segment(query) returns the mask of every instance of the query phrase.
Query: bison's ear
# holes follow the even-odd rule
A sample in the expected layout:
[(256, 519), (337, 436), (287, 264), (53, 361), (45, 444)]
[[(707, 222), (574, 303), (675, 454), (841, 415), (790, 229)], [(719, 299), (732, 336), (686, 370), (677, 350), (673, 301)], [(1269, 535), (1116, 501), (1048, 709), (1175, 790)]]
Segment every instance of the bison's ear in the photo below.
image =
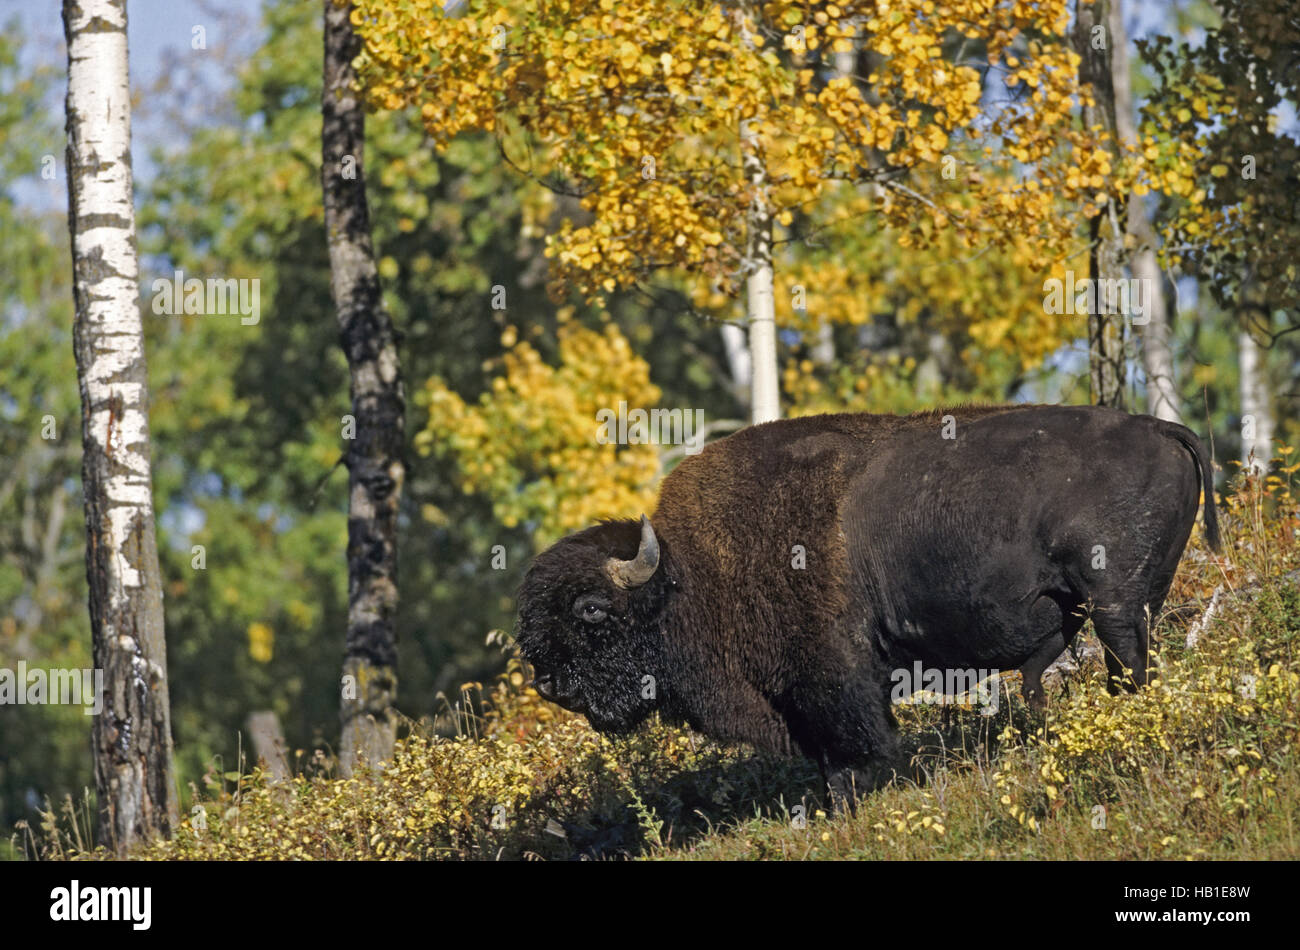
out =
[(615, 585), (625, 590), (639, 587), (648, 581), (655, 573), (659, 564), (659, 547), (656, 535), (648, 518), (643, 514), (641, 518), (641, 535), (639, 549), (635, 557), (630, 560), (622, 560), (612, 557), (607, 560), (605, 568), (607, 574)]

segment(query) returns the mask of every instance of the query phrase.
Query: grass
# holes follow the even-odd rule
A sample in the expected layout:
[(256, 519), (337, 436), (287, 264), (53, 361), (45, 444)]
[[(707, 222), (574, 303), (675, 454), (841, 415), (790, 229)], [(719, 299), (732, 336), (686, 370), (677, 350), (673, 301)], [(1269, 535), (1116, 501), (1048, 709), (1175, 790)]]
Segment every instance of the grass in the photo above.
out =
[[(191, 808), (173, 839), (140, 849), (142, 859), (769, 859), (1294, 859), (1300, 849), (1300, 588), (1285, 574), (1296, 569), (1297, 512), (1284, 479), (1244, 483), (1223, 514), (1228, 547), (1220, 560), (1193, 542), (1169, 601), (1192, 609), (1170, 612), (1157, 625), (1159, 678), (1136, 694), (1110, 697), (1101, 665), (1086, 663), (1057, 686), (1045, 718), (1034, 718), (1009, 681), (996, 714), (923, 705), (898, 707), (906, 753), (897, 782), (861, 801), (854, 815), (828, 815), (812, 763), (757, 755), (657, 723), (615, 741), (594, 733), (583, 720), (546, 705), (528, 687), (516, 660), (489, 690), (472, 685), (452, 737), (413, 730), (383, 773), (333, 779), (326, 770), (273, 785), (259, 769), (229, 778), (214, 774), (206, 790), (191, 789)], [(34, 858), (104, 857), (85, 847), (87, 810), (68, 802), (61, 814), (47, 813), (40, 829), (20, 829), (12, 845)], [(1188, 614), (1198, 613), (1215, 589), (1247, 589), (1250, 596), (1230, 597), (1192, 650), (1183, 645)]]

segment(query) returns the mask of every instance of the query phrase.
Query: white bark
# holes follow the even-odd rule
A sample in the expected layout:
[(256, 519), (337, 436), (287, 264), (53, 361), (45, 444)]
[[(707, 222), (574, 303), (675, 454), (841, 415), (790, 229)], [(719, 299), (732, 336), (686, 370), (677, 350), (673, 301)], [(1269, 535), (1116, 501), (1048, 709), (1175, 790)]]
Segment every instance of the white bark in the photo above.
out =
[[(1157, 239), (1146, 207), (1139, 196), (1134, 195), (1129, 198), (1127, 213), (1127, 232), (1137, 241), (1129, 264), (1134, 277), (1142, 283), (1147, 323), (1134, 325), (1142, 340), (1142, 357), (1147, 381), (1146, 400), (1148, 413), (1164, 420), (1181, 423), (1180, 402), (1175, 382), (1167, 304), (1162, 274), (1157, 259)], [(1112, 47), (1112, 82), (1115, 100), (1117, 133), (1121, 141), (1129, 143), (1137, 142), (1132, 99), (1127, 35), (1124, 21), (1122, 0), (1112, 0), (1108, 18)]]
[(1148, 323), (1136, 327), (1142, 338), (1142, 356), (1146, 378), (1146, 400), (1148, 413), (1164, 420), (1181, 423), (1180, 401), (1176, 385), (1167, 303), (1163, 280), (1156, 253), (1154, 231), (1145, 210), (1134, 200), (1129, 209), (1129, 232), (1139, 241), (1131, 262), (1132, 275), (1144, 286)]
[(747, 306), (749, 325), (749, 344), (752, 362), (751, 419), (754, 424), (779, 419), (780, 413), (773, 283), (773, 270), (770, 257), (770, 218), (766, 230), (756, 216), (751, 218), (751, 226), (759, 229), (750, 239), (751, 252), (747, 255), (746, 266), (751, 268), (746, 281)]
[(834, 365), (836, 358), (835, 341), (833, 327), (829, 322), (822, 322), (817, 328), (814, 341), (810, 349), (810, 355), (813, 362), (819, 366), (828, 367)]
[(67, 101), (69, 217), (74, 273), (75, 320), (73, 330), (82, 406), (83, 489), (87, 535), (87, 575), (95, 667), (105, 670), (104, 709), (93, 725), (101, 840), (121, 853), (140, 840), (175, 827), (176, 812), (160, 578), (156, 550), (151, 485), (147, 376), (140, 310), (130, 148), (130, 109), (125, 0), (64, 0), (63, 13), (69, 65)]
[[(746, 303), (751, 361), (751, 419), (754, 424), (778, 419), (780, 415), (772, 257), (772, 216), (769, 181), (759, 138), (752, 118), (740, 122), (740, 135), (743, 171), (753, 190), (747, 217), (747, 242), (741, 265), (746, 277)], [(744, 7), (735, 11), (745, 43), (753, 42)]]
[[(72, 245), (78, 290), (86, 293), (77, 318), (95, 338), (81, 382), (88, 399), (90, 440), (84, 449), (102, 451), (120, 464), (105, 486), (111, 499), (121, 503), (108, 512), (114, 526), (108, 536), (118, 554), (126, 538), (125, 526), (141, 511), (152, 516), (149, 457), (135, 450), (142, 445), (147, 453), (147, 427), (143, 384), (120, 380), (123, 373), (144, 360), (142, 324), (138, 304), (138, 262), (136, 252), (130, 154), (130, 116), (124, 2), (99, 1), (64, 5), (77, 14), (68, 27), (77, 33), (69, 47), (69, 172), (77, 174), (71, 193)], [(125, 557), (113, 558), (111, 589), (115, 606), (124, 598), (126, 589), (140, 586), (140, 577)], [(100, 18), (114, 29), (90, 27), (91, 22)]]
[(851, 41), (851, 48), (847, 50), (833, 52), (834, 71), (837, 77), (854, 79), (858, 53), (856, 39)]
[(1239, 387), (1242, 417), (1242, 467), (1259, 475), (1268, 470), (1272, 454), (1274, 423), (1268, 397), (1267, 376), (1264, 361), (1264, 352), (1247, 329), (1239, 331)]
[(726, 323), (721, 326), (721, 334), (731, 380), (731, 390), (737, 401), (747, 407), (750, 403), (750, 393), (752, 382), (752, 365), (745, 331), (740, 327), (732, 323)]
[[(816, 328), (814, 339), (809, 349), (811, 359), (817, 366), (828, 367), (834, 366), (836, 359), (836, 351), (834, 329), (830, 322), (824, 320)], [(856, 67), (858, 55), (857, 40), (850, 40), (849, 49), (834, 52), (832, 56), (833, 67), (836, 78), (845, 78), (856, 85)], [(843, 22), (843, 26), (855, 24), (853, 19)]]

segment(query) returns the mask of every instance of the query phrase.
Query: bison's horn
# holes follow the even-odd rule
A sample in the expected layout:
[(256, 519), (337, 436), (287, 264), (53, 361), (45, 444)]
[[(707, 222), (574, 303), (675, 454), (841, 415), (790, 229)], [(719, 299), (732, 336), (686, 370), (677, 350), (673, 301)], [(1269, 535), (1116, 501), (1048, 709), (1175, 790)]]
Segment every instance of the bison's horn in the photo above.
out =
[(636, 556), (630, 560), (622, 560), (610, 557), (605, 565), (607, 573), (615, 585), (623, 589), (637, 588), (647, 582), (655, 573), (659, 564), (659, 544), (652, 526), (647, 517), (642, 514), (640, 546)]

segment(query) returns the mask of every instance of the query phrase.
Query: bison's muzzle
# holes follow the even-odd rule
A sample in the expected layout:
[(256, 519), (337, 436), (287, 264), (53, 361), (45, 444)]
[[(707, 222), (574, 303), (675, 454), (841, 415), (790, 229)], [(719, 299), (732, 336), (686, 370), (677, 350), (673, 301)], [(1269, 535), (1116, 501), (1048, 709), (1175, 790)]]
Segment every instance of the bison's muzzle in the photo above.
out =
[(545, 700), (556, 704), (566, 709), (580, 714), (586, 712), (586, 706), (571, 683), (550, 673), (538, 674), (531, 684), (537, 693)]

